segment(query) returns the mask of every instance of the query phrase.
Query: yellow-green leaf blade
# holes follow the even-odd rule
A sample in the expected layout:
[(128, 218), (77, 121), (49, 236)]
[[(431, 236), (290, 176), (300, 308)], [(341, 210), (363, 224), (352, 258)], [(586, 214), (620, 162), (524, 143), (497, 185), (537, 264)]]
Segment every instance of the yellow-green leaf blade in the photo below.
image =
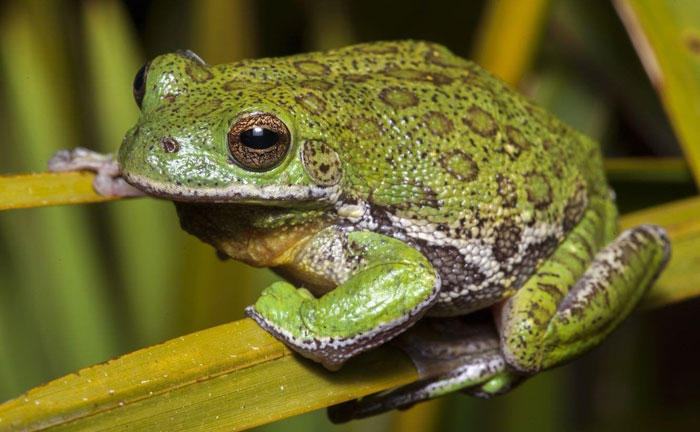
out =
[(700, 47), (700, 2), (693, 0), (661, 1), (654, 0), (615, 0), (614, 4), (658, 93), (683, 149), (695, 178), (696, 184), (700, 185), (700, 129), (697, 125), (700, 114)]
[(608, 180), (612, 182), (619, 181), (632, 181), (640, 183), (665, 182), (670, 182), (679, 183), (692, 181), (692, 176), (687, 164), (682, 158), (671, 157), (667, 158), (617, 157), (619, 158), (608, 158), (604, 160), (604, 166)]
[(92, 180), (95, 174), (86, 172), (66, 172), (62, 173), (46, 173), (0, 176), (0, 210), (68, 204), (99, 202), (117, 199), (117, 197), (107, 197), (98, 195), (92, 188)]
[(0, 427), (37, 430), (119, 429), (128, 425), (138, 430), (190, 430), (204, 427), (208, 430), (241, 430), (412, 381), (418, 376), (407, 358), (396, 351), (387, 348), (357, 359), (345, 366), (341, 372), (333, 373), (299, 358), (261, 329), (249, 318), (191, 334), (90, 367), (31, 390), (25, 394), (0, 406)]
[[(194, 429), (244, 429), (407, 383), (416, 379), (418, 374), (403, 355), (387, 347), (356, 359), (336, 373), (327, 372), (317, 365), (300, 359), (250, 321), (246, 319), (171, 340), (80, 371), (37, 388), (0, 406), (0, 427), (63, 430), (96, 429), (109, 430), (130, 426), (137, 429), (189, 430)], [(646, 307), (656, 307), (700, 294), (700, 276), (697, 271), (700, 255), (700, 198), (692, 198), (625, 215), (620, 222), (626, 228), (642, 223), (657, 223), (666, 227), (672, 240), (674, 253), (668, 267), (645, 301)]]
[(486, 3), (486, 9), (477, 32), (474, 54), (474, 60), (483, 67), (513, 86), (517, 85), (529, 67), (535, 54), (539, 39), (551, 0), (492, 0)]

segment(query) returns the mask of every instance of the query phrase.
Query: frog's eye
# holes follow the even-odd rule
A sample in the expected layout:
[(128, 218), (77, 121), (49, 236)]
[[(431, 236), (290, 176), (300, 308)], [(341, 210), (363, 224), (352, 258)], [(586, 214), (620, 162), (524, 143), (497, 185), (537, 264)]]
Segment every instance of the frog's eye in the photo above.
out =
[(289, 131), (285, 124), (277, 117), (269, 113), (254, 113), (239, 119), (231, 128), (228, 134), (228, 145), (231, 153), (237, 163), (243, 168), (254, 171), (264, 171), (273, 168), (283, 160), (289, 149), (291, 140)]
[(142, 101), (145, 94), (146, 86), (146, 80), (148, 71), (149, 63), (146, 63), (138, 70), (134, 79), (133, 84), (133, 92), (134, 98), (140, 109), (142, 106)]

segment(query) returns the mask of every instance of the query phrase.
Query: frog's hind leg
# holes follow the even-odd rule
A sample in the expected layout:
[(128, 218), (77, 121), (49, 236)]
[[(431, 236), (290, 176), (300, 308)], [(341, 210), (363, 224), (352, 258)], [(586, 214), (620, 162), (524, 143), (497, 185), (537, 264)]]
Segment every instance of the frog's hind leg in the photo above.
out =
[(597, 233), (605, 233), (615, 211), (611, 204), (607, 204), (608, 215), (601, 217), (598, 212), (589, 209), (574, 229), (552, 255), (541, 264), (537, 271), (503, 306), (497, 319), (500, 324), (501, 347), (508, 364), (522, 373), (531, 374), (560, 364), (595, 346), (628, 316), (664, 267), (670, 254), (669, 240), (663, 228), (652, 225), (640, 225), (624, 232), (602, 249), (600, 245), (606, 240)]
[(474, 323), (481, 317), (430, 318), (422, 321), (391, 343), (397, 346), (408, 354), (422, 377), (427, 377), (411, 384), (386, 392), (370, 395), (361, 399), (349, 401), (329, 408), (328, 415), (333, 422), (338, 423), (371, 416), (395, 409), (406, 409), (419, 402), (460, 390), (483, 397), (487, 397), (507, 391), (519, 382), (520, 376), (508, 370), (506, 362), (500, 351), (498, 335), (491, 318), (487, 313), (484, 320)]
[(399, 346), (408, 353), (424, 379), (386, 393), (380, 393), (329, 408), (329, 416), (335, 423), (365, 417), (394, 409), (408, 408), (415, 403), (459, 390), (481, 397), (489, 397), (506, 392), (530, 374), (561, 364), (597, 344), (630, 313), (667, 262), (669, 254), (669, 242), (664, 229), (651, 225), (642, 225), (624, 232), (601, 250), (601, 246), (614, 234), (615, 208), (607, 202), (595, 210), (589, 209), (558, 249), (539, 266), (537, 272), (509, 299), (497, 307), (495, 311), (499, 332), (489, 320), (482, 320), (479, 325), (455, 325), (457, 318), (432, 321), (431, 325), (444, 325), (426, 338), (425, 328), (428, 324), (422, 323), (399, 337)]

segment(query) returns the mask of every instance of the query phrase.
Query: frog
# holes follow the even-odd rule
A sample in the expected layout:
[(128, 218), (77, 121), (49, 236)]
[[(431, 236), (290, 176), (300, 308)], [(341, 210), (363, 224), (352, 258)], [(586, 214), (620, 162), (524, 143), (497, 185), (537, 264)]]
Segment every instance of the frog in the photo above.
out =
[(634, 309), (669, 260), (670, 244), (664, 228), (645, 223), (618, 234), (616, 200), (604, 174), (600, 146), (592, 139), (571, 128), (485, 70), (436, 43), (410, 40), (366, 43), (325, 51), (273, 58), (249, 59), (212, 67), (190, 50), (157, 56), (138, 71), (132, 88), (141, 116), (125, 136), (116, 156), (81, 149), (58, 152), (49, 163), (51, 170), (96, 169), (95, 189), (106, 195), (145, 195), (173, 201), (183, 229), (214, 247), (218, 253), (254, 266), (271, 268), (285, 279), (268, 286), (245, 314), (298, 354), (335, 371), (351, 358), (390, 342), (404, 351), (414, 363), (421, 379), (407, 386), (331, 407), (331, 418), (340, 422), (402, 407), (459, 390), (486, 398), (507, 392), (528, 377), (567, 362), (601, 343)]

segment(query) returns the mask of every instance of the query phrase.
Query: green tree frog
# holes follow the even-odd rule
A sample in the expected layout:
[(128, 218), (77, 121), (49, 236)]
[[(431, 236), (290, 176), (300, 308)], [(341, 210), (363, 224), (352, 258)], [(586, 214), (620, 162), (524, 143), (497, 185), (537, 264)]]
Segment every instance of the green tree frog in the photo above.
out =
[(303, 356), (335, 370), (352, 357), (394, 339), (410, 355), (425, 379), (406, 387), (336, 407), (330, 414), (340, 421), (384, 411), (457, 390), (488, 396), (505, 392), (523, 378), (567, 361), (599, 343), (630, 313), (667, 262), (671, 248), (663, 228), (643, 224), (617, 235), (615, 201), (604, 176), (599, 145), (533, 104), (472, 62), (459, 58), (440, 45), (417, 41), (367, 43), (330, 51), (209, 66), (189, 50), (158, 56), (137, 72), (133, 92), (141, 113), (136, 125), (127, 132), (116, 158), (81, 150), (59, 152), (49, 164), (53, 170), (89, 168), (98, 170), (96, 188), (104, 194), (132, 195), (145, 194), (173, 201), (183, 228), (226, 255), (255, 266), (271, 267), (290, 282), (274, 282), (246, 312), (263, 328)]

